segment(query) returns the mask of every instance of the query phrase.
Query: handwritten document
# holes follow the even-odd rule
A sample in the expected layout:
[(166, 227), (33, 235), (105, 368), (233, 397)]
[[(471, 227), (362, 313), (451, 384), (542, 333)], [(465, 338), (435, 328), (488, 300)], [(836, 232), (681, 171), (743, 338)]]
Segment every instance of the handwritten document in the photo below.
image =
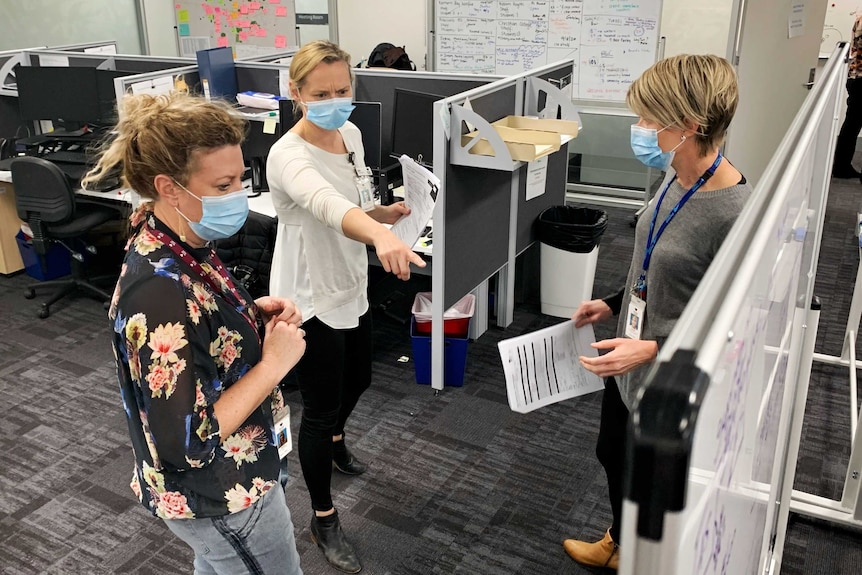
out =
[(408, 155), (402, 155), (399, 160), (402, 166), (405, 203), (411, 210), (410, 214), (402, 216), (390, 229), (408, 246), (413, 246), (419, 238), (428, 221), (432, 217), (440, 181), (433, 173), (414, 161)]
[(579, 356), (595, 357), (599, 353), (589, 345), (596, 339), (591, 325), (576, 329), (571, 320), (541, 330), (499, 342), (498, 347), (503, 365), (510, 408), (515, 412), (526, 413), (557, 402), (600, 390), (604, 387), (600, 377), (584, 369), (579, 362)]

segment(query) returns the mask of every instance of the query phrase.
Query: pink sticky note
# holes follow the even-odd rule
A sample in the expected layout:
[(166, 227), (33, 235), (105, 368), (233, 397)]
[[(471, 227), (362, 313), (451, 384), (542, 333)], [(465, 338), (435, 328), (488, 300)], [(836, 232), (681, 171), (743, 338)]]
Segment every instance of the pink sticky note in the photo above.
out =
[(272, 4), (280, 4), (280, 0), (269, 0), (269, 3)]
[(221, 33), (221, 26), (219, 23), (215, 23), (214, 26), (214, 33), (219, 34)]
[(249, 6), (245, 4), (241, 6), (240, 7), (240, 13), (243, 14), (248, 14), (249, 12)]
[(239, 40), (243, 42), (247, 41), (248, 37), (248, 33), (245, 31), (241, 31), (238, 35)]
[(287, 41), (286, 36), (282, 35), (276, 35), (275, 38), (275, 47), (278, 48), (285, 48), (287, 45)]
[(247, 28), (251, 26), (251, 21), (249, 20), (241, 20), (237, 22), (237, 26), (243, 28)]
[(283, 17), (287, 16), (287, 7), (285, 6), (278, 6), (275, 10), (275, 15), (278, 17)]
[(179, 10), (180, 8), (181, 10), (181, 4), (177, 3), (176, 5), (175, 3), (175, 9)]
[(218, 47), (225, 47), (229, 46), (229, 42), (227, 37), (225, 36), (220, 36), (218, 39)]
[(217, 6), (213, 8), (215, 9), (214, 10), (215, 14), (220, 14), (221, 12), (221, 8)]
[(255, 11), (260, 10), (261, 6), (260, 2), (259, 2), (254, 1), (249, 3), (249, 7), (251, 11)]
[(256, 36), (259, 37), (265, 37), (267, 36), (267, 32), (266, 29), (262, 28), (259, 28), (256, 32)]
[(213, 15), (214, 11), (214, 9), (212, 6), (208, 5), (204, 5), (204, 8), (206, 15)]

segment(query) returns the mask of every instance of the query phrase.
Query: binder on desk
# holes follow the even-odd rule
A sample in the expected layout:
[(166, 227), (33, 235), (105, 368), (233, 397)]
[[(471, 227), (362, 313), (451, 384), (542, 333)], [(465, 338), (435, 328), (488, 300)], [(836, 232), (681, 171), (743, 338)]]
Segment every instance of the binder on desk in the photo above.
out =
[(197, 51), (196, 55), (200, 77), (204, 93), (207, 98), (221, 98), (231, 102), (235, 101), (238, 88), (232, 49), (228, 46)]

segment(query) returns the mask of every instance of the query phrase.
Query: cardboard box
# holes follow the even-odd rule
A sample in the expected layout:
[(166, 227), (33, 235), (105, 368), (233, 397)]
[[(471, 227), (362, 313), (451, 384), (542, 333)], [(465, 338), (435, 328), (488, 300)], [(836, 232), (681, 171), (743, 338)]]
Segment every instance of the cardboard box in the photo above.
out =
[[(504, 141), (513, 160), (529, 162), (550, 154), (560, 149), (561, 145), (561, 136), (577, 137), (579, 123), (575, 121), (531, 118), (520, 116), (508, 116), (491, 124)], [(494, 151), (490, 143), (483, 138), (470, 149), (470, 153), (480, 155), (495, 156)], [(462, 136), (462, 146), (466, 146), (479, 132), (472, 132)]]

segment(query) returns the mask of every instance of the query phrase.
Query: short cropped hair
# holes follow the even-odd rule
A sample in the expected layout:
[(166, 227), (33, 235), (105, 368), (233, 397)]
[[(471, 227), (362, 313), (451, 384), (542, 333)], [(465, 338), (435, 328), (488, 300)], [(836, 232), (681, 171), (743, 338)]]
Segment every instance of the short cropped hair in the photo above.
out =
[(695, 137), (700, 155), (704, 156), (722, 144), (738, 103), (738, 87), (735, 71), (726, 59), (713, 55), (692, 55), (684, 54), (663, 59), (653, 65), (631, 84), (626, 97), (627, 106), (641, 118), (663, 125), (687, 129), (686, 123), (693, 122), (698, 126)]

